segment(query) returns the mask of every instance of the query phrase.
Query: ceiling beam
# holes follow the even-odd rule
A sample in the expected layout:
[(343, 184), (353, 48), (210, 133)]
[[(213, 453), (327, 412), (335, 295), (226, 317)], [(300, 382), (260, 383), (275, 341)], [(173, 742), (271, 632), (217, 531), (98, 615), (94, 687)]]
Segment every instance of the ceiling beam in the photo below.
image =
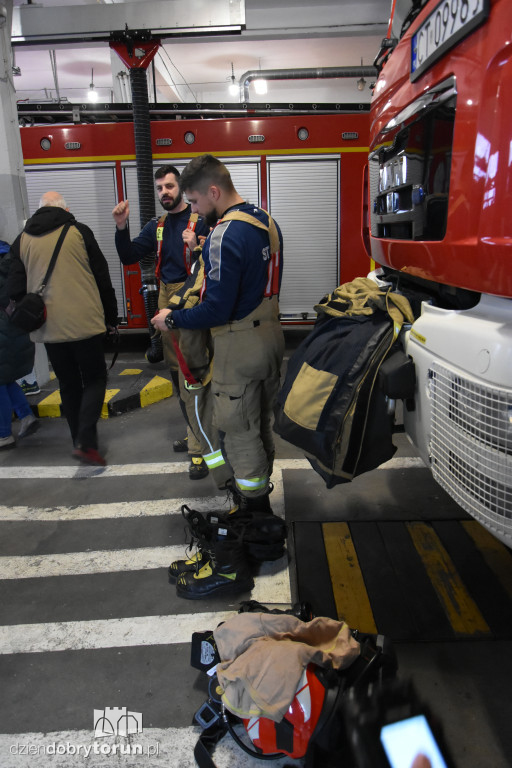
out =
[(13, 10), (11, 45), (23, 45), (56, 43), (104, 41), (110, 39), (113, 33), (136, 32), (148, 34), (163, 38), (178, 35), (190, 36), (233, 33), (239, 33), (245, 24), (245, 0), (217, 0), (213, 3), (202, 0), (175, 0), (164, 3), (157, 0), (141, 3), (106, 4), (59, 6), (42, 6), (31, 4), (16, 6)]

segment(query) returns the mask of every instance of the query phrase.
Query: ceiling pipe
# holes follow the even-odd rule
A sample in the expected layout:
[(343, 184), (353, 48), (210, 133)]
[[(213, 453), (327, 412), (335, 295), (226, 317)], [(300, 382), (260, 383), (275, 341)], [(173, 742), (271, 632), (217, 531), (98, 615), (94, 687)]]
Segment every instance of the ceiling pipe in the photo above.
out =
[(276, 80), (291, 80), (314, 79), (341, 78), (359, 78), (363, 77), (376, 78), (378, 74), (377, 68), (373, 66), (344, 66), (340, 67), (312, 68), (294, 69), (249, 70), (242, 75), (239, 81), (240, 88), (245, 103), (250, 102), (249, 90), (249, 86), (252, 81), (257, 79)]

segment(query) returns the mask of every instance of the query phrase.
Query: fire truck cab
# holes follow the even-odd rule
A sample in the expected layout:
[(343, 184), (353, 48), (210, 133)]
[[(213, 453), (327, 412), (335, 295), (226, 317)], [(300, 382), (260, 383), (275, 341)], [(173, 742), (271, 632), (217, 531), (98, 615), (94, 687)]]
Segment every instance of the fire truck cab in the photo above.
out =
[(383, 278), (408, 296), (416, 312), (416, 320), (403, 335), (403, 350), (415, 367), (415, 395), (404, 402), (405, 431), (441, 486), (469, 513), (509, 546), (512, 541), (512, 147), (511, 135), (512, 107), (508, 93), (512, 77), (512, 7), (507, 0), (394, 0), (388, 35), (375, 62), (380, 70), (371, 104), (367, 191), (366, 242)]

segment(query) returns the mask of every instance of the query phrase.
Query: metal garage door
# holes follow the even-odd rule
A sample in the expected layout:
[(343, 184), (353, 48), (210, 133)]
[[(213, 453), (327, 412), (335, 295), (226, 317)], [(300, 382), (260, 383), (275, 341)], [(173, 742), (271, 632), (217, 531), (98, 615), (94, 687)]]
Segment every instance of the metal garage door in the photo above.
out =
[(25, 168), (29, 207), (31, 215), (38, 209), (41, 195), (50, 190), (56, 190), (65, 198), (71, 212), (78, 220), (91, 228), (103, 253), (107, 260), (113, 285), (115, 289), (118, 303), (119, 316), (126, 317), (123, 270), (115, 248), (114, 237), (115, 227), (111, 213), (117, 201), (115, 174), (115, 167), (113, 163), (86, 165), (87, 164), (51, 166), (31, 166)]
[(282, 229), (284, 244), (284, 267), (280, 301), (280, 309), (283, 320), (315, 317), (313, 307), (327, 293), (337, 288), (339, 277), (339, 158), (268, 158), (268, 188), (269, 210)]

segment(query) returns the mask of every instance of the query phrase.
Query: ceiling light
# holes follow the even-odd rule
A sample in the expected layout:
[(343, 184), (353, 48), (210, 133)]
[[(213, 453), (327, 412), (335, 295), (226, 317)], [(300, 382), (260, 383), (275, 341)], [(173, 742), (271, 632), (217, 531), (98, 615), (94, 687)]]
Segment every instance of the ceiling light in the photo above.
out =
[(259, 95), (263, 95), (267, 93), (267, 82), (264, 78), (259, 78), (254, 80), (254, 82), (255, 92)]
[(98, 94), (97, 90), (95, 88), (93, 80), (93, 68), (91, 71), (91, 82), (89, 88), (88, 95), (87, 93), (88, 101), (92, 103), (96, 103), (97, 102), (99, 97)]
[(239, 96), (239, 87), (235, 80), (233, 62), (231, 62), (231, 74), (230, 79), (231, 81), (228, 87), (229, 94), (234, 97)]

